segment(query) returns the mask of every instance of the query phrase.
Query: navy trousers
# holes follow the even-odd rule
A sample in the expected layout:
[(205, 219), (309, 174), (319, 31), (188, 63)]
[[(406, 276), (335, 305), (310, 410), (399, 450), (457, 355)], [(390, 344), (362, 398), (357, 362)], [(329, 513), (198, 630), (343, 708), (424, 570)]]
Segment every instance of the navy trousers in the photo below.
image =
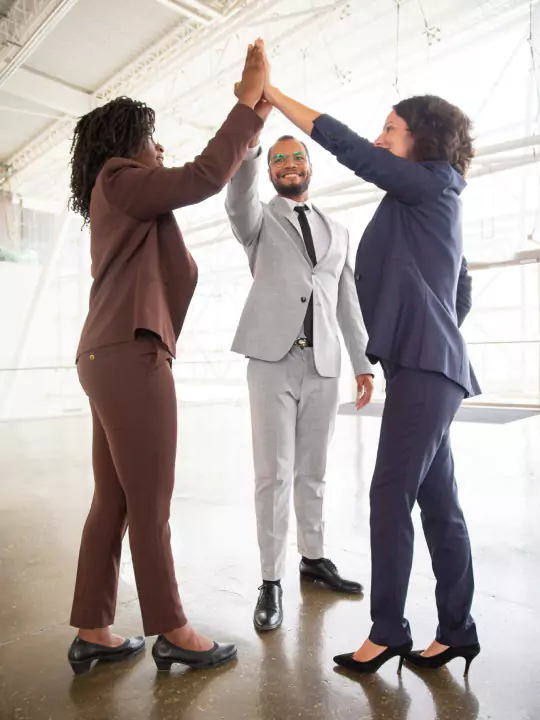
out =
[(370, 494), (372, 575), (371, 594), (372, 642), (385, 646), (398, 646), (411, 640), (410, 626), (404, 615), (413, 555), (414, 532), (411, 514), (415, 501), (419, 503), (423, 528), (430, 553), (436, 582), (436, 599), (439, 622), (436, 638), (440, 643), (453, 646), (477, 643), (476, 629), (470, 611), (474, 590), (474, 581), (469, 536), (458, 498), (449, 433), (451, 423), (464, 397), (464, 389), (441, 374), (392, 366), (385, 363), (384, 368), (387, 381), (387, 392), (376, 464)]

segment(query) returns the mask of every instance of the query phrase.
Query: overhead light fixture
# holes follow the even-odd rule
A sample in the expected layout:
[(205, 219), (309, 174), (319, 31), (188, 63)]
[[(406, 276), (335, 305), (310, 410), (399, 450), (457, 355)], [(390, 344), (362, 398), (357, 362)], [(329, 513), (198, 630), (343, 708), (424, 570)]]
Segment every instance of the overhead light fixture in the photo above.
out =
[[(181, 3), (174, 0), (155, 0), (161, 5), (200, 24), (207, 25), (214, 19), (223, 18), (220, 14), (197, 0), (183, 0)], [(202, 13), (206, 14), (209, 17), (205, 17)]]

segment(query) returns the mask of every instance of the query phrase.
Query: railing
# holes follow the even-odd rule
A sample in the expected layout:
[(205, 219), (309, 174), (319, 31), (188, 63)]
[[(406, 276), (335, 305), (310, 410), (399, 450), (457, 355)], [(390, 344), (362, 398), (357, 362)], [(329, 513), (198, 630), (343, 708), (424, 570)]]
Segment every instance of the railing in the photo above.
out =
[[(40, 365), (15, 368), (0, 368), (0, 421), (85, 414), (89, 411), (88, 401), (79, 383), (76, 365)], [(237, 402), (247, 400), (247, 385), (245, 379), (245, 359), (231, 354), (230, 358), (209, 361), (195, 360), (178, 361), (173, 366), (173, 370), (179, 403), (196, 403)]]
[[(499, 340), (473, 341), (468, 344), (471, 358), (484, 394), (467, 402), (471, 404), (501, 407), (517, 406), (540, 409), (540, 339), (522, 340)], [(18, 368), (0, 368), (0, 420), (36, 418), (84, 414), (88, 412), (88, 402), (79, 384), (75, 365), (56, 365), (30, 366)], [(199, 403), (240, 402), (247, 400), (247, 388), (245, 380), (245, 359), (232, 355), (220, 360), (191, 360), (179, 361), (173, 366), (179, 402)], [(355, 392), (355, 388), (345, 376), (341, 388), (343, 401), (350, 399), (349, 394)], [(375, 398), (384, 398), (384, 380), (378, 371)]]
[[(517, 405), (540, 408), (540, 339), (528, 339), (524, 340), (492, 340), (468, 342), (469, 354), (479, 380), (485, 394), (468, 402), (472, 404), (487, 404), (505, 407)], [(500, 348), (501, 352), (495, 357), (488, 358), (491, 349)]]

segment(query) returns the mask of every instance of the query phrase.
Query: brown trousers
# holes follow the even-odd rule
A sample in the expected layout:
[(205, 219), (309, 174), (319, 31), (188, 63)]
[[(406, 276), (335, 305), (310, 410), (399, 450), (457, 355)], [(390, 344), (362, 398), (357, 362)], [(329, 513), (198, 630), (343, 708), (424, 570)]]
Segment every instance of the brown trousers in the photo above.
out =
[(145, 635), (153, 635), (170, 631), (188, 623), (179, 598), (170, 543), (169, 515), (174, 482), (177, 435), (177, 408), (170, 353), (158, 339), (144, 337), (130, 342), (112, 345), (81, 355), (78, 361), (79, 380), (90, 400), (93, 422), (93, 463), (95, 487), (91, 508), (83, 531), (72, 612), (70, 622), (73, 627), (89, 629), (106, 627), (114, 622), (122, 541), (127, 526)]

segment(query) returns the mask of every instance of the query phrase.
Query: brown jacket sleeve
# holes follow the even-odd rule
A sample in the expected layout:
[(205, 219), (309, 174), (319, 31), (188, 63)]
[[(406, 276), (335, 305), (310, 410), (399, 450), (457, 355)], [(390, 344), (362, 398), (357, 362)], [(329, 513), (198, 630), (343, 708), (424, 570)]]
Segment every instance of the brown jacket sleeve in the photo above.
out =
[(262, 127), (262, 121), (251, 108), (239, 103), (232, 110), (221, 127), (202, 153), (194, 161), (177, 168), (148, 168), (131, 160), (116, 158), (109, 160), (103, 168), (102, 183), (105, 198), (128, 215), (140, 220), (147, 220), (181, 207), (198, 203), (222, 190), (237, 170), (252, 138)]

